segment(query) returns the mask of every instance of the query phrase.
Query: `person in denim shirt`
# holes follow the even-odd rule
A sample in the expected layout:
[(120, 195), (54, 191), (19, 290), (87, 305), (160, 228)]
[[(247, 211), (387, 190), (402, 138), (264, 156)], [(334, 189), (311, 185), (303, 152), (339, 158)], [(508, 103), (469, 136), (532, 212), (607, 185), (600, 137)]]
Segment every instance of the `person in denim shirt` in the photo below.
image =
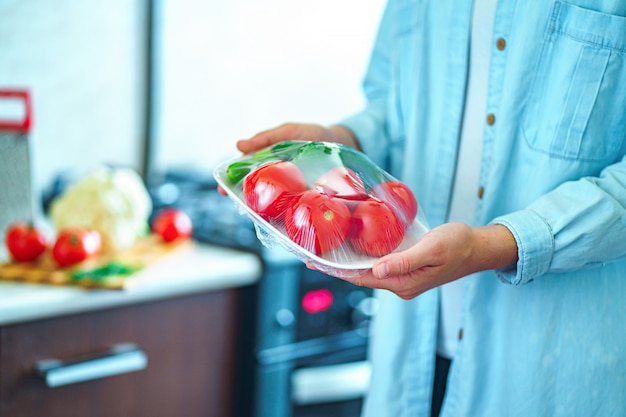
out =
[(385, 10), (364, 83), (367, 105), (364, 110), (332, 126), (288, 123), (237, 143), (243, 153), (286, 139), (337, 141), (360, 149), (413, 189), (433, 230), (410, 249), (382, 257), (367, 275), (353, 280), (355, 284), (382, 289), (371, 342), (372, 380), (363, 415), (369, 417), (430, 416), (442, 285), (462, 278), (463, 286), (459, 339), (449, 372), (441, 416), (531, 416), (626, 416), (626, 0), (500, 1), (494, 5), (480, 157), (472, 223), (448, 222), (467, 93), (473, 3), (448, 0), (390, 0)]

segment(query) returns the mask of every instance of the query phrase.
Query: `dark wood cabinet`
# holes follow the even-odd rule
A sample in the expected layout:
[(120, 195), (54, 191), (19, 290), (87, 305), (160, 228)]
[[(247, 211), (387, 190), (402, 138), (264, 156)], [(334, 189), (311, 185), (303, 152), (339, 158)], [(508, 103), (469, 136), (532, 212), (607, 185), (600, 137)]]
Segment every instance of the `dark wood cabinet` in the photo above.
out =
[[(227, 289), (66, 316), (4, 326), (0, 328), (0, 417), (224, 417), (233, 416), (237, 392), (236, 380), (238, 355), (241, 341), (247, 337), (241, 323), (241, 293), (239, 289)], [(51, 388), (37, 375), (36, 364), (41, 360), (53, 358), (65, 361), (99, 354), (120, 343), (133, 343), (147, 355), (147, 367), (143, 370)]]

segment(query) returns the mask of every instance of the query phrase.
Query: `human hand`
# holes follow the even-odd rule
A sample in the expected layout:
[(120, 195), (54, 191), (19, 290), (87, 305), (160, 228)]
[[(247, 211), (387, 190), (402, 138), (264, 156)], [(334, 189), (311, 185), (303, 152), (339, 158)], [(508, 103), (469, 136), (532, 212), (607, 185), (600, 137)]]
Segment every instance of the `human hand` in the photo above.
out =
[(286, 123), (277, 127), (260, 132), (248, 139), (237, 141), (237, 148), (244, 154), (250, 153), (274, 144), (288, 140), (317, 141), (336, 142), (359, 149), (358, 142), (350, 130), (342, 126), (325, 127), (317, 124)]
[(479, 271), (504, 267), (517, 262), (517, 245), (512, 233), (503, 225), (492, 225), (475, 228), (462, 223), (448, 223), (435, 228), (422, 237), (416, 244), (409, 249), (384, 256), (375, 263), (372, 269), (361, 277), (346, 279), (357, 285), (373, 288), (387, 289), (404, 299), (411, 299), (428, 290)]

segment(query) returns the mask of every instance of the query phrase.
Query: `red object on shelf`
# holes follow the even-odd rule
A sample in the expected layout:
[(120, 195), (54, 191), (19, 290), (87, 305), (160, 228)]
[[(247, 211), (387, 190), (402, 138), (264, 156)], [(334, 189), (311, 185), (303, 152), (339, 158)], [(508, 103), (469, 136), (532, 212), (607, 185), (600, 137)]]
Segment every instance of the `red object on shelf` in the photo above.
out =
[(29, 133), (32, 123), (32, 106), (30, 94), (28, 90), (18, 89), (0, 89), (0, 99), (5, 98), (14, 98), (23, 100), (24, 108), (24, 116), (22, 120), (5, 120), (0, 117), (0, 131), (16, 131), (22, 133)]

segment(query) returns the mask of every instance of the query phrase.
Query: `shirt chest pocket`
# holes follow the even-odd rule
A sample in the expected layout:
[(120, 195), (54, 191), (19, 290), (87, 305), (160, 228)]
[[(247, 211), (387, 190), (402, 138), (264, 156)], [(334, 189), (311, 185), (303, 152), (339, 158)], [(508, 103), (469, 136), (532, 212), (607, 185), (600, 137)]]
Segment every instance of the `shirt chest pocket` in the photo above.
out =
[(556, 2), (545, 36), (531, 86), (524, 119), (522, 123), (525, 139), (532, 148), (559, 158), (595, 161), (613, 159), (623, 146), (626, 129), (626, 18), (593, 11), (564, 3)]

